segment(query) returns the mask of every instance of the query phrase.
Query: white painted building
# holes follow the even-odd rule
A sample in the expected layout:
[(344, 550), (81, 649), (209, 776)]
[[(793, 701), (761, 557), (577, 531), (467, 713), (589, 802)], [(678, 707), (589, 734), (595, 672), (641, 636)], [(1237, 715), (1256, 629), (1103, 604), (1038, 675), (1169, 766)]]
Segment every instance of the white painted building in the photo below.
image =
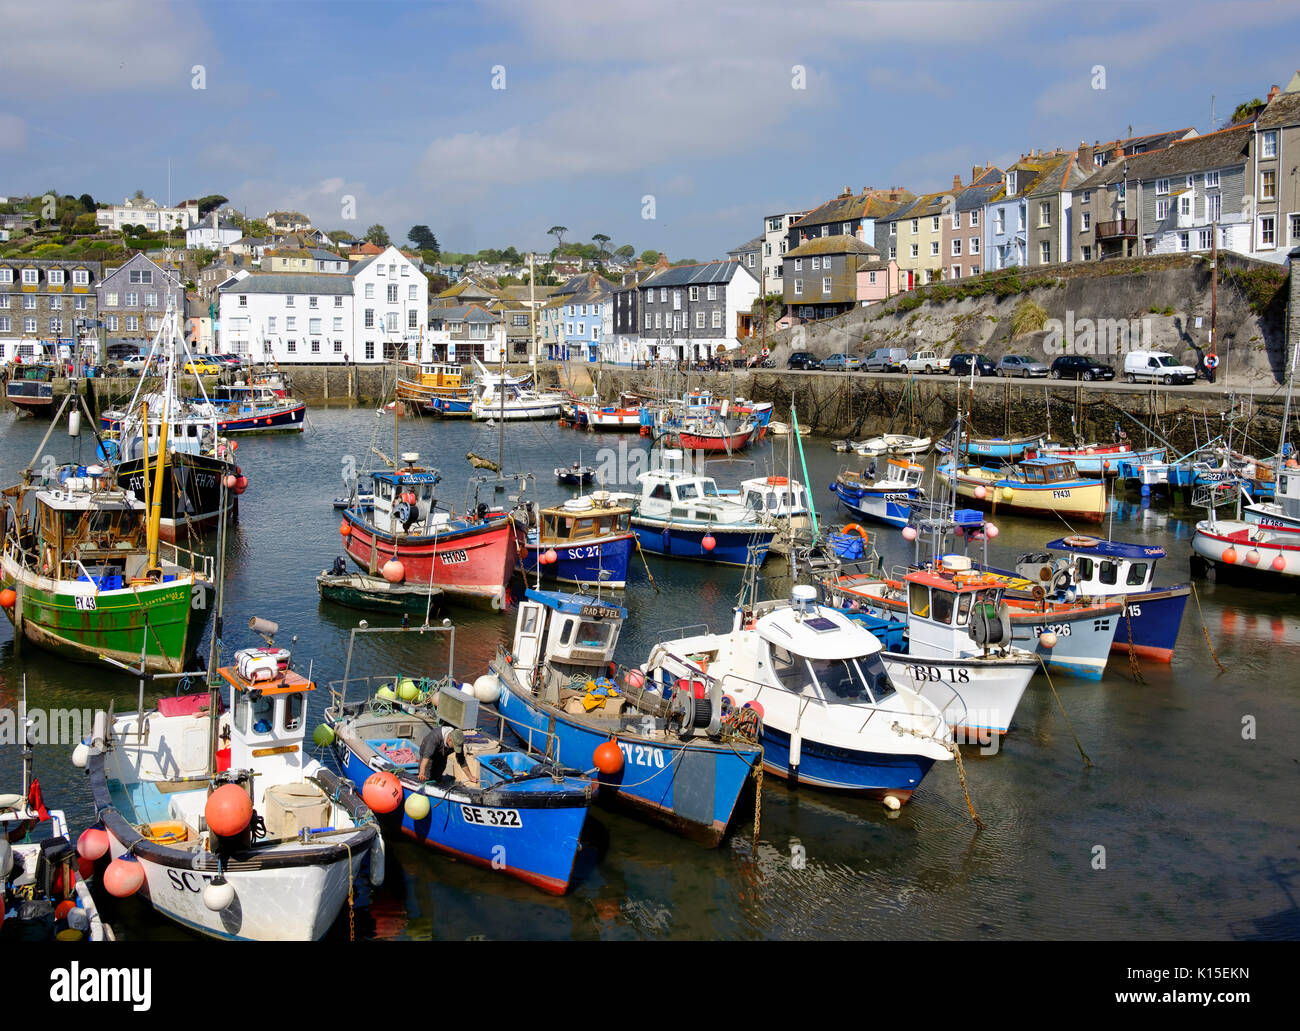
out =
[(221, 219), (215, 210), (201, 222), (191, 226), (186, 231), (186, 248), (191, 250), (196, 249), (224, 250), (243, 236), (241, 230), (232, 223)]
[(806, 210), (769, 215), (765, 218), (762, 248), (762, 271), (751, 270), (757, 278), (764, 279), (767, 293), (781, 293), (783, 289), (783, 257), (787, 249), (789, 227), (810, 212)]
[(287, 364), (341, 363), (378, 364), (392, 359), (395, 353), (416, 356), (428, 307), (427, 280), (417, 267), (392, 246), (379, 255), (357, 263), (344, 275), (259, 273), (223, 284), (218, 291), (219, 350)]
[(192, 201), (186, 202), (177, 207), (166, 207), (149, 198), (127, 198), (122, 205), (113, 205), (96, 211), (96, 223), (98, 227), (119, 231), (126, 225), (142, 225), (151, 231), (185, 230), (199, 222), (199, 212), (197, 203)]

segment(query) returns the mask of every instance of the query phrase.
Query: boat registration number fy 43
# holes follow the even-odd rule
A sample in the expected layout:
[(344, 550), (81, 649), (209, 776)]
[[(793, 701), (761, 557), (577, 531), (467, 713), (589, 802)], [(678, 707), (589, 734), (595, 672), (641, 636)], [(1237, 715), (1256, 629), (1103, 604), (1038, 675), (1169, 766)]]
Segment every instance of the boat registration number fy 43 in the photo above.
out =
[(468, 556), (466, 550), (452, 550), (450, 551), (440, 552), (438, 556), (443, 565), (461, 564), (468, 561)]
[(97, 609), (97, 600), (95, 596), (91, 595), (77, 595), (74, 600), (76, 609), (83, 611), (92, 611)]
[(522, 828), (522, 821), (517, 809), (488, 808), (463, 804), (460, 807), (464, 821), (470, 825), (509, 828)]

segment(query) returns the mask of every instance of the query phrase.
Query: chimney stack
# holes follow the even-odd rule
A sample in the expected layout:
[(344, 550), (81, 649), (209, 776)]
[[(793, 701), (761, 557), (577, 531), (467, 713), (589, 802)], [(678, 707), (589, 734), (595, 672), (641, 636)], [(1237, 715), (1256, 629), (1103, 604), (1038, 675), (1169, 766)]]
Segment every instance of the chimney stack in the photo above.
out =
[(1278, 85), (1274, 84), (1267, 95), (1266, 103), (1271, 103), (1280, 92), (1280, 88)]
[(962, 189), (962, 182), (959, 174), (954, 174), (952, 188), (954, 191), (958, 191)]
[(1091, 148), (1083, 141), (1081, 141), (1077, 151), (1077, 163), (1082, 170), (1091, 170), (1093, 166), (1093, 153)]

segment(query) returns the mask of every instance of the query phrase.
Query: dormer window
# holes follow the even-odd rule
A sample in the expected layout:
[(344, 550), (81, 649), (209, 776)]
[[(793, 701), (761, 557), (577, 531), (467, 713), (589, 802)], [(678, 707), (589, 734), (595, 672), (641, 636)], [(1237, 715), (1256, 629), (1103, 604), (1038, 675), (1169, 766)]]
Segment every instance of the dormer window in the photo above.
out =
[(1016, 181), (1017, 175), (1015, 171), (1009, 171), (1006, 176), (1006, 189), (1009, 194), (1015, 194), (1017, 187)]

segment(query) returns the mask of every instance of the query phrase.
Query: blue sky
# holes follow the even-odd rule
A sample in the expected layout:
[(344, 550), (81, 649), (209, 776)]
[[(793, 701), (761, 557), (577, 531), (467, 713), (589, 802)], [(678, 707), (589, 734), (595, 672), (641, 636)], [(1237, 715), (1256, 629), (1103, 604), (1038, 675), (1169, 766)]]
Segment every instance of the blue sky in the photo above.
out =
[[(5, 46), (0, 54), (0, 195), (59, 190), (118, 202), (137, 188), (165, 202), (170, 158), (172, 200), (220, 192), (253, 215), (280, 208), (304, 209), (320, 227), (355, 230), (380, 221), (398, 241), (414, 223), (429, 224), (446, 250), (553, 246), (545, 230), (562, 223), (573, 241), (604, 232), (619, 244), (666, 250), (673, 257), (716, 257), (760, 232), (763, 215), (816, 205), (843, 189), (900, 184), (918, 192), (950, 188), (955, 172), (967, 180), (972, 164), (1006, 164), (1028, 150), (1185, 126), (1208, 131), (1213, 93), (1220, 123), (1236, 103), (1285, 84), (1300, 64), (1300, 8), (1293, 3), (1013, 2), (808, 3), (585, 0), (442, 2), (285, 0), (171, 4), (156, 0), (62, 0), (55, 6), (0, 0), (0, 24), (13, 39), (55, 39), (56, 45)], [(206, 89), (192, 89), (194, 65), (202, 65)], [(356, 221), (341, 218), (348, 196), (356, 199)], [(655, 218), (642, 218), (645, 195), (654, 195)], [(504, 89), (492, 89), (497, 67), (504, 69)], [(1105, 89), (1095, 89), (1097, 65), (1104, 66)]]

